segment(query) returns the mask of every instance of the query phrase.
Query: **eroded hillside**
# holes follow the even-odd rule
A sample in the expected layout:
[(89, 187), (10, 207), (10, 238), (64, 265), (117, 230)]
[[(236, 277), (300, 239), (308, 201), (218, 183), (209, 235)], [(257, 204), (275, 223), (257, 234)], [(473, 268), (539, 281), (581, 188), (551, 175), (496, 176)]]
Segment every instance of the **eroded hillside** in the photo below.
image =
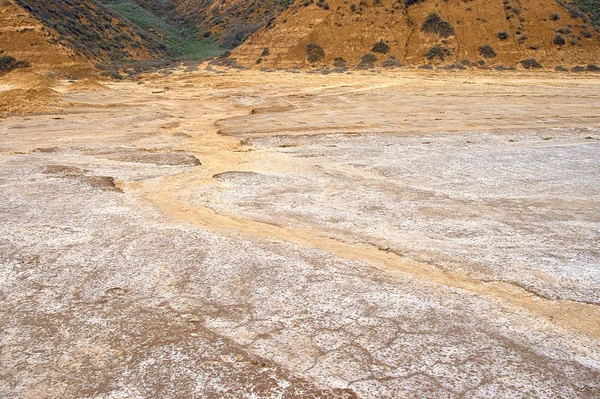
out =
[(350, 67), (393, 66), (399, 62), (414, 65), (428, 64), (435, 65), (458, 64), (466, 60), (494, 66), (516, 66), (524, 59), (534, 59), (544, 67), (583, 65), (600, 62), (600, 38), (591, 7), (576, 6), (551, 0), (507, 0), (494, 2), (487, 0), (462, 1), (366, 0), (351, 2), (339, 0), (319, 0), (313, 3), (298, 2), (280, 15), (270, 26), (256, 33), (233, 53), (239, 63), (247, 66), (259, 64), (267, 67), (346, 66)]
[(55, 40), (64, 46), (69, 46), (88, 57), (94, 59), (145, 59), (163, 56), (167, 54), (167, 48), (162, 44), (154, 40), (126, 20), (95, 1), (90, 0), (12, 0), (29, 14), (59, 34)]
[[(233, 48), (239, 45), (250, 35), (262, 27), (267, 26), (282, 12), (287, 9), (295, 0), (228, 0), (224, 1), (204, 0), (174, 0), (175, 7), (173, 17), (193, 23), (202, 31), (205, 37), (218, 36), (221, 44), (226, 48)], [(140, 0), (144, 2), (153, 0)]]
[(46, 26), (21, 7), (13, 3), (8, 1), (0, 3), (0, 57), (13, 58), (20, 64), (21, 68), (6, 68), (0, 71), (0, 75), (15, 69), (23, 69), (50, 70), (64, 73), (70, 76), (76, 76), (92, 68), (86, 58), (74, 48), (61, 41), (59, 33), (53, 29)]

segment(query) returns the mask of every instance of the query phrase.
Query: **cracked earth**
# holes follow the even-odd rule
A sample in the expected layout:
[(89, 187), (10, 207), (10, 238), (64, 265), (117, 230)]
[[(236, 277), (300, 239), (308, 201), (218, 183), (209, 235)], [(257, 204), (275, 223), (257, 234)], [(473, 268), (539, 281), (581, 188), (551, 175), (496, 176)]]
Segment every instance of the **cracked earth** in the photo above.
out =
[(0, 397), (22, 398), (599, 398), (600, 390), (600, 79), (547, 74), (401, 74), (327, 75), (179, 70), (169, 76), (148, 76), (138, 82), (109, 83), (106, 90), (80, 91), (67, 81), (54, 88), (63, 100), (44, 114), (0, 118)]

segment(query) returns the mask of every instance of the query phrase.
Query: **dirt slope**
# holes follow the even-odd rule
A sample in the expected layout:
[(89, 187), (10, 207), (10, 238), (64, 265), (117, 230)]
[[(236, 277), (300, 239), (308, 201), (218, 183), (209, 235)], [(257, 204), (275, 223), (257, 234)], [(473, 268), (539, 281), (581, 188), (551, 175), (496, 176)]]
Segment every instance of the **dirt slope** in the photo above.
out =
[[(172, 16), (196, 25), (205, 36), (218, 36), (222, 45), (227, 48), (232, 48), (240, 44), (251, 34), (260, 28), (268, 24), (291, 4), (295, 0), (226, 0), (222, 1), (206, 0), (171, 0), (175, 7)], [(154, 0), (137, 0), (149, 2)]]
[(60, 34), (59, 40), (63, 45), (72, 47), (88, 57), (95, 59), (143, 59), (159, 57), (165, 55), (166, 50), (164, 46), (146, 35), (137, 27), (102, 5), (92, 0), (11, 0), (19, 5), (32, 16)]
[[(60, 43), (58, 33), (44, 25), (21, 7), (9, 1), (0, 3), (0, 56), (10, 56), (20, 61), (24, 61), (30, 64), (30, 68), (24, 68), (11, 73), (11, 75), (19, 75), (26, 74), (32, 70), (44, 72), (50, 71), (62, 73), (71, 76), (77, 76), (91, 69), (91, 65), (84, 56), (73, 48)], [(11, 80), (18, 79), (18, 76), (11, 76)], [(10, 79), (5, 77), (3, 83)], [(30, 76), (27, 80), (31, 80)]]
[[(487, 65), (517, 66), (522, 59), (534, 58), (545, 67), (581, 65), (600, 62), (600, 37), (589, 16), (580, 10), (551, 0), (508, 0), (493, 2), (486, 0), (461, 1), (457, 0), (439, 1), (427, 0), (407, 5), (405, 1), (389, 0), (365, 0), (353, 3), (338, 0), (320, 1), (307, 6), (302, 2), (298, 2), (280, 15), (271, 25), (255, 34), (233, 53), (239, 64), (250, 66), (259, 62), (261, 66), (282, 67), (332, 66), (335, 58), (341, 56), (350, 68), (359, 64), (362, 56), (373, 50), (373, 45), (382, 39), (389, 48), (387, 53), (374, 53), (377, 57), (376, 66), (391, 55), (406, 64), (419, 65), (426, 63), (436, 65), (459, 63), (465, 59), (472, 62), (485, 61)], [(307, 44), (315, 44), (323, 48), (324, 57), (309, 64), (307, 57)]]

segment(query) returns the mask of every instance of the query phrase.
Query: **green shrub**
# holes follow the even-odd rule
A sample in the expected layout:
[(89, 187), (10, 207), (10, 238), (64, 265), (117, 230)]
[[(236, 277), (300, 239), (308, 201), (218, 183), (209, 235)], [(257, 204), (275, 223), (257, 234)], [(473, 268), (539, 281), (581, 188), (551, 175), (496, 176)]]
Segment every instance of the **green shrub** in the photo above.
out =
[(565, 40), (563, 36), (561, 34), (557, 34), (554, 38), (553, 43), (556, 45), (563, 45), (565, 44)]
[(504, 40), (508, 39), (509, 35), (507, 31), (501, 31), (497, 33), (500, 40)]

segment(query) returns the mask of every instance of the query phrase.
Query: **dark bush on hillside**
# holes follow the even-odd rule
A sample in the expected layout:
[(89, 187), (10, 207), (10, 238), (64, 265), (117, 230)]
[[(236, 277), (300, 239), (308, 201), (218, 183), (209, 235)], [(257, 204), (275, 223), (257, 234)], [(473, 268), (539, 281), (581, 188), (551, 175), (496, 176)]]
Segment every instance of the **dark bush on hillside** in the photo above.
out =
[(321, 61), (325, 56), (325, 52), (323, 47), (319, 45), (315, 44), (308, 44), (306, 48), (307, 58), (308, 62), (311, 63), (315, 63)]
[(536, 59), (532, 58), (530, 59), (526, 59), (521, 61), (522, 66), (527, 69), (535, 69), (542, 68), (542, 66)]
[(381, 40), (373, 45), (373, 47), (371, 50), (372, 52), (377, 53), (386, 54), (389, 52), (390, 48), (383, 40)]
[(507, 31), (501, 31), (497, 33), (500, 40), (504, 40), (508, 39), (509, 35)]
[(408, 7), (414, 4), (424, 1), (425, 0), (405, 0), (405, 4), (407, 8)]
[(554, 38), (553, 43), (556, 45), (563, 45), (565, 44), (565, 40), (563, 36), (559, 34), (557, 34)]
[(571, 69), (572, 72), (581, 72), (585, 71), (585, 67), (581, 66), (576, 66)]
[(317, 6), (326, 10), (329, 10), (330, 8), (330, 6), (328, 2), (324, 0), (318, 0), (317, 2)]
[(345, 59), (341, 57), (335, 57), (333, 61), (333, 66), (336, 68), (345, 68), (347, 67), (347, 63)]
[(374, 65), (377, 60), (377, 56), (375, 54), (371, 53), (367, 53), (361, 57), (361, 62), (357, 65), (357, 69), (370, 69), (374, 68)]
[(6, 73), (19, 68), (26, 68), (31, 65), (26, 61), (17, 61), (14, 57), (7, 55), (3, 56), (0, 56), (0, 73)]
[(556, 21), (560, 19), (560, 18), (559, 14), (555, 13), (554, 13), (550, 15), (550, 19), (553, 21)]
[(497, 55), (493, 48), (488, 44), (484, 45), (479, 47), (479, 52), (482, 57), (487, 58), (493, 58)]
[(391, 69), (403, 67), (404, 65), (393, 56), (390, 56), (380, 64), (384, 68)]
[(261, 54), (261, 57), (269, 56), (270, 55), (270, 51), (269, 48), (264, 48)]
[(451, 53), (449, 49), (445, 47), (439, 46), (441, 45), (436, 45), (428, 50), (428, 51), (425, 55), (427, 59), (432, 60), (436, 58), (443, 61), (445, 57), (445, 56), (449, 56)]
[(428, 33), (437, 34), (441, 37), (449, 37), (455, 34), (453, 27), (450, 23), (441, 19), (440, 15), (435, 12), (431, 12), (427, 17), (422, 26), (421, 31)]
[(588, 64), (586, 68), (586, 71), (593, 72), (600, 72), (600, 67), (599, 67), (594, 64)]
[(562, 66), (557, 66), (553, 69), (556, 71), (563, 72), (567, 72), (568, 70), (568, 69)]

